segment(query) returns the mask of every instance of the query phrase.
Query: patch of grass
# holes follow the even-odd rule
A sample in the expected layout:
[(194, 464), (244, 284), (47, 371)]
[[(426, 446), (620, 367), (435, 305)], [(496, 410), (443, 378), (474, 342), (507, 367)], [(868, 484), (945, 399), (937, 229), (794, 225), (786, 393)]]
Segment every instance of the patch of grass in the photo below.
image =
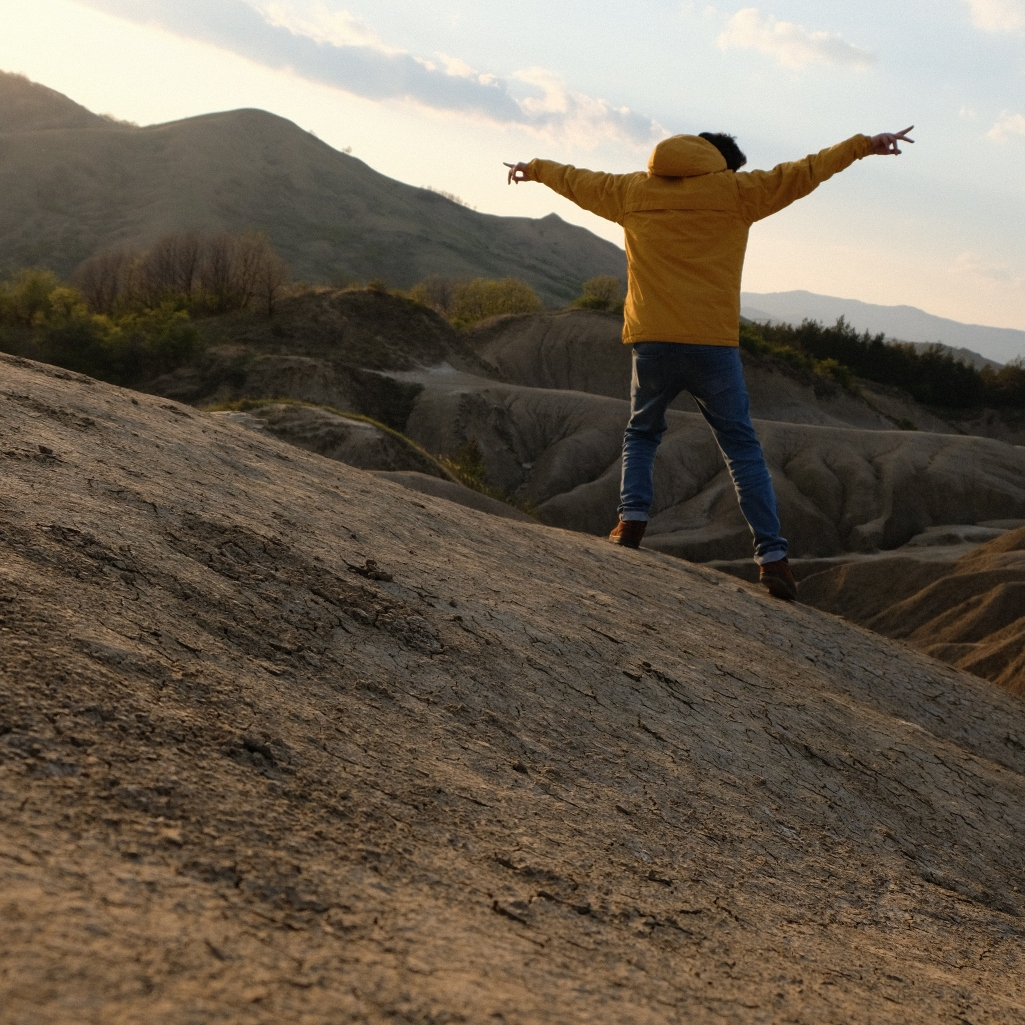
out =
[(477, 492), (512, 506), (529, 515), (536, 518), (536, 511), (532, 503), (523, 499), (519, 499), (489, 484), (487, 480), (487, 467), (476, 439), (472, 439), (450, 457), (439, 457), (439, 461), (461, 483)]

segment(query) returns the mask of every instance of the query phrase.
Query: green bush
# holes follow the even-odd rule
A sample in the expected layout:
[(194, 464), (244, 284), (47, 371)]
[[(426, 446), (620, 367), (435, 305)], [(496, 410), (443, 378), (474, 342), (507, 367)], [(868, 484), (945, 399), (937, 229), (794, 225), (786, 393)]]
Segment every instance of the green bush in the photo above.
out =
[(583, 284), (581, 294), (571, 305), (578, 308), (606, 311), (622, 311), (624, 304), (622, 282), (619, 278), (609, 275), (600, 275), (587, 280)]
[(0, 283), (0, 325), (7, 327), (31, 327), (38, 322), (43, 322), (51, 316), (53, 297), (63, 287), (53, 271), (36, 268), (26, 268), (16, 272), (8, 281)]
[(858, 394), (857, 378), (847, 366), (832, 358), (827, 359), (814, 361), (814, 373), (824, 377), (829, 377), (850, 393)]
[(513, 278), (493, 280), (479, 278), (468, 282), (458, 284), (453, 288), (447, 312), (448, 317), (454, 326), (467, 327), (487, 318), (507, 314), (522, 314), (539, 312), (542, 308), (542, 303), (532, 288), (523, 281)]
[(108, 316), (92, 312), (79, 290), (62, 285), (50, 271), (20, 271), (9, 280), (0, 284), (0, 348), (121, 385), (137, 384), (188, 363), (201, 351), (199, 336), (187, 313), (169, 301), (153, 309)]
[(740, 344), (743, 349), (757, 354), (766, 355), (796, 370), (806, 374), (814, 374), (816, 370), (815, 360), (800, 350), (792, 346), (770, 342), (763, 337), (757, 325), (744, 322), (740, 328)]

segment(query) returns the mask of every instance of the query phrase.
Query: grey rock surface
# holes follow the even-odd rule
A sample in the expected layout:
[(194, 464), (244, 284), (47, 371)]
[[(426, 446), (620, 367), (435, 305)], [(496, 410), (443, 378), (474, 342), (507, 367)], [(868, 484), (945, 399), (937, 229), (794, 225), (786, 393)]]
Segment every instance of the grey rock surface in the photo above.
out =
[(355, 1023), (506, 1020), (524, 1025), (811, 1022), (817, 1025), (931, 1025), (969, 1020), (1016, 1024), (1025, 1005), (1022, 858), (1025, 824), (1025, 705), (1011, 694), (832, 616), (775, 601), (722, 574), (650, 551), (625, 551), (584, 535), (480, 515), (445, 501), (410, 502), (408, 490), (238, 424), (24, 361), (0, 357), (0, 893), (0, 1007), (14, 1025), (96, 1022)]

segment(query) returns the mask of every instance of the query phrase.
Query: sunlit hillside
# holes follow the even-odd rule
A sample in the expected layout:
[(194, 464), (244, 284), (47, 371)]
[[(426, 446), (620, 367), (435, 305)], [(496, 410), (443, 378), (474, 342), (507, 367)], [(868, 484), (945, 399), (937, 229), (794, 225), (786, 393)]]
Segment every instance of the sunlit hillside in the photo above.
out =
[(625, 256), (618, 247), (553, 215), (539, 220), (483, 215), (438, 193), (388, 179), (354, 157), (335, 150), (291, 122), (259, 110), (238, 110), (142, 128), (95, 116), (59, 94), (12, 75), (0, 76), (0, 270), (41, 263), (65, 275), (97, 251), (117, 246), (144, 247), (165, 233), (184, 230), (265, 232), (298, 279), (337, 283), (378, 278), (404, 288), (431, 274), (453, 277), (520, 277), (532, 285), (544, 301), (558, 306), (575, 298), (583, 281), (599, 273), (625, 277)]

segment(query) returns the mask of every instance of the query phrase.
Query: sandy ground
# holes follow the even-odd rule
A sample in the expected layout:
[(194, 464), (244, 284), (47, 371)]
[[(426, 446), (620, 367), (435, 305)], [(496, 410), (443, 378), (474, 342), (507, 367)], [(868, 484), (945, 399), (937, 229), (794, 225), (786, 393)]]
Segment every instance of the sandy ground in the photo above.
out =
[(1021, 1023), (1025, 996), (1021, 881), (1025, 830), (1025, 704), (995, 687), (825, 614), (772, 601), (735, 579), (657, 554), (616, 549), (597, 539), (466, 510), (186, 408), (5, 357), (0, 362), (0, 1018), (4, 1024), (397, 1023)]

